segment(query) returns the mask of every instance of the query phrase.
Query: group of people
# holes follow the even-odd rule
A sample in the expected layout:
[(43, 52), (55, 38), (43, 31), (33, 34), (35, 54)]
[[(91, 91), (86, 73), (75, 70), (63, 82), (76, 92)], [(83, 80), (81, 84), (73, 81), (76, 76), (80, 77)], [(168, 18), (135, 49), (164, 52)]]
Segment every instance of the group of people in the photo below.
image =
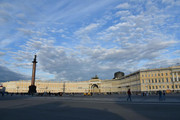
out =
[[(166, 96), (166, 92), (165, 91), (161, 92), (163, 91), (159, 91), (159, 101), (165, 101), (166, 97), (164, 96)], [(128, 89), (127, 94), (128, 94), (127, 101), (130, 101), (128, 100), (132, 101), (131, 97), (131, 93), (130, 89)], [(144, 96), (144, 95), (143, 94), (143, 96)]]

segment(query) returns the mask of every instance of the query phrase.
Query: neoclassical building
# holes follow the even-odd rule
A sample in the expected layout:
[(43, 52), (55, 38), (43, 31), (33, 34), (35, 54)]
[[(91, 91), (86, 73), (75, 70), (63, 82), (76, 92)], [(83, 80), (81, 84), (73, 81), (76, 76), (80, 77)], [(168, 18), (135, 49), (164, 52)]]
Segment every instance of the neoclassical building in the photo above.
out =
[[(174, 67), (162, 68), (141, 70), (139, 70), (133, 73), (126, 75), (123, 74), (125, 73), (119, 72), (115, 73), (115, 77), (113, 79), (107, 80), (101, 80), (97, 78), (94, 78), (90, 80), (85, 81), (73, 82), (57, 82), (43, 81), (37, 80), (35, 84), (36, 84), (37, 90), (38, 93), (42, 93), (46, 92), (57, 93), (61, 92), (66, 93), (86, 93), (90, 92), (97, 93), (125, 93), (130, 88), (133, 93), (150, 92), (156, 92), (160, 90), (164, 90), (168, 92), (180, 92), (180, 66), (172, 66)], [(28, 92), (31, 81), (25, 81), (21, 80), (23, 81), (11, 81), (2, 83), (3, 87), (5, 87), (6, 92), (13, 93), (26, 93)]]

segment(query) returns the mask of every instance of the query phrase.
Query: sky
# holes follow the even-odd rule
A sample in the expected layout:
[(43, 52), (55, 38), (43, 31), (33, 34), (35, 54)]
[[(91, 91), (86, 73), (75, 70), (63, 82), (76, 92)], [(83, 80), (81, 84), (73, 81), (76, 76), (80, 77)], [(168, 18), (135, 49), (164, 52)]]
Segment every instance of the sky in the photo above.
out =
[(112, 79), (115, 72), (120, 71), (124, 72), (126, 75), (141, 69), (147, 69), (174, 66), (180, 64), (180, 0), (0, 0), (0, 82), (20, 80), (30, 80), (32, 73), (32, 61), (36, 53), (37, 55), (37, 67), (36, 78), (40, 80), (67, 81), (82, 81), (89, 80), (96, 75), (101, 79)]

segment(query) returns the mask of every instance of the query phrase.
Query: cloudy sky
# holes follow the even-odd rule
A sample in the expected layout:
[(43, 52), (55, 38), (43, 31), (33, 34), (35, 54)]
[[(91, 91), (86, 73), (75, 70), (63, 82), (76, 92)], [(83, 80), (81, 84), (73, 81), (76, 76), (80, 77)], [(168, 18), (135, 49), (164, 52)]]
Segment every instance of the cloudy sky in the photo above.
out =
[(32, 69), (32, 61), (35, 53), (37, 56), (38, 61), (37, 68), (37, 78), (41, 80), (48, 80), (67, 81), (65, 80), (76, 81), (88, 80), (97, 74), (101, 79), (112, 79), (114, 72), (122, 71), (128, 74), (137, 70), (142, 69), (164, 67), (168, 67), (180, 63), (180, 0), (95, 0), (0, 0), (0, 81), (8, 81), (24, 79), (31, 79)]

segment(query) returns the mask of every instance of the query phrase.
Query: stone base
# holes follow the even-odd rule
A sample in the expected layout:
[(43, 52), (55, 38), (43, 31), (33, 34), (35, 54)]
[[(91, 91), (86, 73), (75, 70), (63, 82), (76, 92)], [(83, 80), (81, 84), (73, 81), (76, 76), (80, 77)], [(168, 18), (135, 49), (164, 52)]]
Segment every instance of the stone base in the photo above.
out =
[(36, 90), (36, 86), (35, 85), (31, 85), (30, 87), (29, 85), (29, 89), (28, 93), (31, 94), (38, 92)]

